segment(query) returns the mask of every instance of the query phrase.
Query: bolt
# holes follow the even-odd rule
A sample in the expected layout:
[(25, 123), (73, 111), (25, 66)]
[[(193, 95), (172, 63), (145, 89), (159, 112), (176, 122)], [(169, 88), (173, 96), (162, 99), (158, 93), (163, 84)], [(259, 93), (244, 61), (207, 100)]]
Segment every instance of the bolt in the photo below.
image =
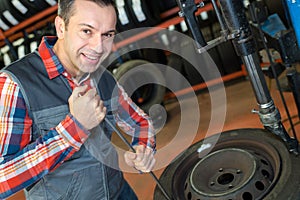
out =
[(221, 168), (220, 167), (219, 172), (223, 172), (223, 168)]
[(201, 2), (198, 4), (197, 3), (197, 8), (200, 8), (205, 6), (204, 2), (203, 1)]

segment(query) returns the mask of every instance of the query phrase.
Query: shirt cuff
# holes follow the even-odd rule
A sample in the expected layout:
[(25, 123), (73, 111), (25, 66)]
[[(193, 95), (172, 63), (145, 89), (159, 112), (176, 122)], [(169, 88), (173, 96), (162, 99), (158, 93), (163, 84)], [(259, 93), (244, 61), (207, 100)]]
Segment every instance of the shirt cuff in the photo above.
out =
[(56, 131), (73, 147), (77, 150), (79, 150), (81, 146), (86, 140), (88, 137), (90, 133), (90, 132), (83, 127), (71, 114), (68, 114), (64, 120), (56, 127)]

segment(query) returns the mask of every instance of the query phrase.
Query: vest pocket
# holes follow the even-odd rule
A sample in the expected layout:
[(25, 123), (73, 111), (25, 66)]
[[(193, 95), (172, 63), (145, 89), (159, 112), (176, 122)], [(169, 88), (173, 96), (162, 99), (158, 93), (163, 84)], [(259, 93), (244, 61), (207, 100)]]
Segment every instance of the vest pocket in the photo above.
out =
[(70, 199), (70, 197), (72, 197), (71, 199), (76, 199), (80, 190), (82, 186), (82, 182), (84, 174), (83, 169), (82, 171), (78, 171), (73, 173), (71, 176), (66, 176), (68, 175), (63, 176), (60, 172), (59, 176), (57, 173), (49, 174), (43, 178), (27, 192), (27, 198), (31, 200), (57, 200)]
[[(37, 130), (34, 134), (33, 136), (33, 140), (35, 140), (39, 137), (43, 136), (49, 133), (50, 130), (55, 128), (61, 121), (65, 119), (69, 112), (69, 108), (68, 105), (61, 105), (54, 107), (45, 109), (33, 112), (32, 111), (35, 120), (34, 123)], [(83, 152), (80, 150), (70, 157), (69, 160), (79, 158)]]
[(69, 112), (69, 110), (68, 105), (60, 105), (60, 106), (49, 108), (37, 111), (32, 111), (34, 117), (33, 117), (35, 121), (34, 122), (38, 130), (37, 131), (38, 136), (37, 134), (35, 137), (39, 137), (44, 135), (48, 133), (51, 129), (55, 128), (67, 115)]

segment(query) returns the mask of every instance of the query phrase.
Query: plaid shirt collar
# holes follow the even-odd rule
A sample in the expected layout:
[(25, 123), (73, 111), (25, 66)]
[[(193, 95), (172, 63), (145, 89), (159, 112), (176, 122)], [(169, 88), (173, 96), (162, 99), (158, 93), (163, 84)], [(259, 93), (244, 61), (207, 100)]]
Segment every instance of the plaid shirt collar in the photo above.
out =
[(65, 72), (65, 70), (59, 59), (56, 55), (53, 50), (53, 47), (57, 40), (57, 37), (55, 36), (44, 36), (38, 48), (38, 51), (43, 61), (50, 80), (56, 77)]

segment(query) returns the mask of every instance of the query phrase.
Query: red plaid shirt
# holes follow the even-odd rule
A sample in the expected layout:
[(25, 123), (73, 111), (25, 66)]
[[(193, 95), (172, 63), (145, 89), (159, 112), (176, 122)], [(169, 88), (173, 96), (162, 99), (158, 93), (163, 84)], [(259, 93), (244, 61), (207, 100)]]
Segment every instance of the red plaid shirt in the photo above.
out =
[[(14, 82), (8, 74), (2, 72), (0, 75), (0, 173), (0, 199), (5, 198), (26, 187), (37, 181), (52, 170), (57, 168), (61, 163), (78, 151), (90, 132), (82, 128), (82, 127), (71, 114), (67, 115), (61, 122), (44, 136), (36, 141), (31, 141), (31, 135), (32, 119), (28, 116), (28, 112), (26, 108), (24, 98), (17, 83)], [(147, 115), (136, 106), (119, 85), (119, 99), (120, 109), (123, 109), (116, 118), (118, 125), (126, 131), (134, 134), (132, 145), (141, 144), (146, 145), (154, 149), (155, 145), (154, 131)], [(54, 78), (62, 74), (68, 81), (71, 87), (74, 88), (75, 84), (69, 74), (67, 73), (52, 49), (57, 39), (56, 37), (44, 37), (38, 49), (40, 55), (44, 63), (50, 79)], [(89, 82), (89, 78), (85, 81)]]

